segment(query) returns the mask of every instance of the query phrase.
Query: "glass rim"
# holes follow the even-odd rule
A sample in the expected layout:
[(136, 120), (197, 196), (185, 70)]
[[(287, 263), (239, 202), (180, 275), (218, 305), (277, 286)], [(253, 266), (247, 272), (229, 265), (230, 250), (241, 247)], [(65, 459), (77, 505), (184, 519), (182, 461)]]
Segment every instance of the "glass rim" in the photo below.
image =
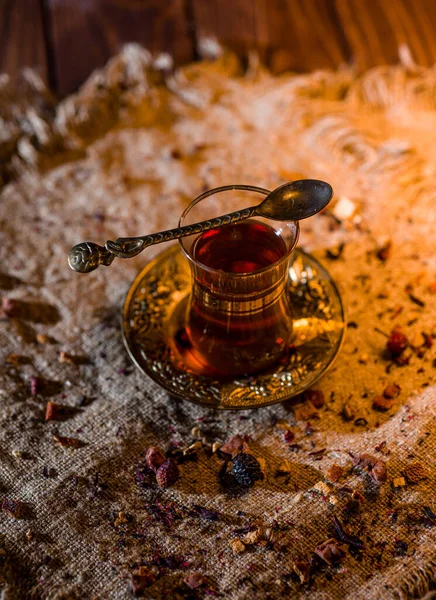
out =
[[(239, 184), (231, 185), (221, 186), (205, 191), (194, 199), (190, 203), (184, 210), (179, 219), (178, 227), (183, 227), (182, 221), (194, 206), (211, 195), (226, 191), (238, 190), (243, 191), (249, 191), (261, 194), (267, 195), (272, 192), (265, 188), (249, 185)], [(258, 275), (280, 266), (289, 259), (297, 244), (299, 237), (300, 229), (298, 221), (283, 221), (281, 222), (295, 225), (295, 237), (289, 249), (280, 259), (261, 269), (252, 272), (242, 273), (233, 273), (225, 272), (228, 277), (236, 278), (247, 277), (254, 277)], [(184, 238), (179, 238), (179, 243), (184, 254), (190, 262), (208, 272), (214, 274), (223, 273), (223, 271), (209, 267), (194, 258), (185, 248), (183, 244)]]

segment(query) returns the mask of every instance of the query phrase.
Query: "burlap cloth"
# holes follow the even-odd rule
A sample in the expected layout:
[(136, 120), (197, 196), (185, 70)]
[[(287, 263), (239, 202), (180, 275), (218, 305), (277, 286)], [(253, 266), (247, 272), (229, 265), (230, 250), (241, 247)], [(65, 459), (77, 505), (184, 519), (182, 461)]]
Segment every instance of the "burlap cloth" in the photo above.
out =
[[(145, 564), (155, 573), (155, 582), (145, 591), (146, 598), (331, 598), (378, 599), (420, 597), (435, 585), (436, 558), (435, 533), (436, 370), (430, 336), (436, 332), (434, 301), (436, 274), (434, 235), (436, 191), (435, 127), (436, 123), (436, 70), (416, 67), (406, 56), (401, 66), (377, 68), (358, 78), (350, 70), (272, 77), (252, 60), (245, 70), (231, 54), (173, 71), (165, 55), (156, 60), (137, 46), (128, 46), (76, 94), (56, 105), (34, 74), (27, 72), (15, 98), (6, 77), (1, 80), (2, 188), (1, 192), (1, 297), (21, 300), (19, 307), (6, 302), (0, 328), (1, 444), (0, 497), (23, 502), (21, 519), (0, 512), (3, 598), (110, 599), (129, 598), (130, 575)], [(339, 285), (351, 322), (342, 352), (329, 374), (317, 385), (327, 399), (316, 418), (297, 420), (293, 406), (287, 403), (256, 411), (218, 413), (173, 399), (130, 364), (122, 343), (119, 320), (123, 298), (138, 269), (162, 248), (154, 247), (139, 257), (81, 277), (69, 270), (65, 259), (70, 246), (85, 239), (101, 242), (124, 235), (138, 235), (174, 225), (184, 206), (204, 189), (230, 183), (249, 183), (271, 188), (300, 176), (327, 179), (337, 192), (333, 209), (302, 224), (301, 245), (324, 261)], [(249, 436), (252, 452), (266, 461), (267, 477), (244, 494), (235, 496), (219, 486), (218, 473), (223, 461), (205, 446), (196, 460), (180, 464), (181, 480), (166, 491), (151, 483), (139, 485), (134, 474), (148, 445), (191, 445), (195, 425), (208, 445), (238, 434)], [(315, 565), (310, 583), (301, 585), (291, 565), (311, 559), (315, 547), (330, 536), (333, 515), (365, 544), (362, 552), (346, 546), (345, 558), (335, 566)], [(400, 324), (412, 345), (409, 365), (394, 365), (386, 350), (386, 338), (375, 328), (388, 333)], [(350, 454), (370, 453), (388, 464), (388, 481), (378, 486), (352, 465)], [(228, 542), (245, 536), (250, 527), (271, 527), (272, 539), (234, 554)], [(372, 401), (394, 382), (402, 391), (388, 412), (374, 411)], [(43, 421), (48, 399), (78, 409), (63, 421)], [(413, 483), (401, 474), (414, 463), (422, 463), (427, 478)], [(193, 592), (182, 580), (193, 571), (204, 575), (204, 585)], [(85, 444), (77, 449), (61, 447), (53, 435), (75, 437)], [(337, 484), (323, 478), (333, 463), (345, 468)], [(81, 365), (58, 361), (62, 351), (88, 360)], [(276, 476), (277, 468), (285, 457), (292, 463), (288, 476)], [(32, 396), (31, 380), (36, 375), (45, 382)], [(294, 445), (286, 444), (283, 427), (295, 432)], [(336, 261), (326, 251), (346, 243)], [(347, 421), (341, 412), (347, 401), (353, 414)], [(121, 510), (127, 523), (116, 521)], [(379, 251), (390, 240), (391, 250)]]

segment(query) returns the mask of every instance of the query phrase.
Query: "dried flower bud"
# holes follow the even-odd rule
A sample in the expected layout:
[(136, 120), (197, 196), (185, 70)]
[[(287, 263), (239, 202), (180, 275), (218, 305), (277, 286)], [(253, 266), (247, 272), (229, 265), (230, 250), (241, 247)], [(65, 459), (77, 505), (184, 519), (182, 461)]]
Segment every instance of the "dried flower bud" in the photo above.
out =
[(166, 488), (171, 486), (175, 484), (179, 478), (179, 471), (176, 462), (170, 458), (165, 461), (156, 471), (156, 479), (159, 486)]
[(149, 447), (146, 452), (146, 463), (149, 468), (156, 472), (159, 467), (164, 463), (166, 459), (165, 455), (162, 450), (158, 447)]
[(337, 540), (333, 538), (330, 538), (315, 548), (315, 553), (330, 566), (331, 566), (340, 561), (345, 557), (345, 545), (342, 544)]
[(323, 406), (325, 402), (325, 398), (324, 393), (320, 390), (306, 390), (306, 392), (304, 392), (304, 400), (310, 402), (314, 407), (318, 409), (322, 407)]
[(400, 356), (407, 347), (409, 343), (406, 335), (402, 332), (401, 327), (397, 326), (392, 331), (388, 339), (387, 343), (387, 347), (389, 351), (394, 358)]

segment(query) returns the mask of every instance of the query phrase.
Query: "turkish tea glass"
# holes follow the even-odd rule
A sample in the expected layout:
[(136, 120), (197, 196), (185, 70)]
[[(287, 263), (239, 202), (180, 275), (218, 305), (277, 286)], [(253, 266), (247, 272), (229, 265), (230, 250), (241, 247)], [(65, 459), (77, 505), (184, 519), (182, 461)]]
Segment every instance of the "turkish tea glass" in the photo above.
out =
[[(279, 360), (289, 346), (292, 334), (292, 311), (286, 291), (289, 260), (298, 240), (299, 230), (298, 222), (273, 221), (258, 216), (205, 233), (184, 237), (179, 240), (184, 253), (189, 261), (192, 277), (192, 290), (187, 307), (185, 336), (196, 370), (201, 374), (222, 378), (253, 374), (268, 368)], [(211, 219), (224, 214), (259, 204), (270, 191), (252, 186), (236, 185), (216, 188), (203, 193), (186, 208), (179, 221), (180, 226)], [(204, 258), (204, 252), (208, 249), (206, 235), (215, 235), (215, 251), (221, 239), (224, 246), (218, 246), (218, 250), (233, 253), (238, 272), (230, 272), (209, 266), (200, 261), (214, 265), (212, 256)], [(255, 270), (257, 263), (249, 262), (251, 250), (261, 259), (262, 268)], [(276, 254), (269, 252), (270, 246), (280, 248), (279, 259), (268, 262)], [(258, 256), (264, 252), (258, 241), (268, 243), (264, 256)], [(198, 250), (200, 243), (203, 249), (203, 258), (199, 259)], [(231, 231), (223, 232), (228, 227), (232, 227)], [(238, 263), (239, 253), (243, 259)]]

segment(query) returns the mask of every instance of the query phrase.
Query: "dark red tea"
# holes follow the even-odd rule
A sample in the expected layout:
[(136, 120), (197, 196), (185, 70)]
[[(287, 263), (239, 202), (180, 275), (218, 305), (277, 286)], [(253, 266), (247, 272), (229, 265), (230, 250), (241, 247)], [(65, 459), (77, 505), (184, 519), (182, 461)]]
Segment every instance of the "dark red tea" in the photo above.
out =
[(285, 241), (272, 227), (257, 220), (247, 220), (243, 222), (204, 232), (194, 242), (190, 254), (196, 259), (192, 267), (195, 283), (189, 307), (185, 341), (190, 342), (191, 367), (205, 374), (222, 377), (253, 373), (271, 365), (282, 355), (290, 340), (292, 325), (287, 296), (284, 292), (287, 263), (274, 264), (286, 255), (287, 249)]
[(210, 268), (230, 273), (251, 273), (262, 269), (276, 262), (286, 254), (286, 245), (282, 237), (272, 227), (259, 221), (253, 220), (248, 220), (221, 228), (209, 230), (198, 237), (193, 246), (192, 253), (197, 261)]

